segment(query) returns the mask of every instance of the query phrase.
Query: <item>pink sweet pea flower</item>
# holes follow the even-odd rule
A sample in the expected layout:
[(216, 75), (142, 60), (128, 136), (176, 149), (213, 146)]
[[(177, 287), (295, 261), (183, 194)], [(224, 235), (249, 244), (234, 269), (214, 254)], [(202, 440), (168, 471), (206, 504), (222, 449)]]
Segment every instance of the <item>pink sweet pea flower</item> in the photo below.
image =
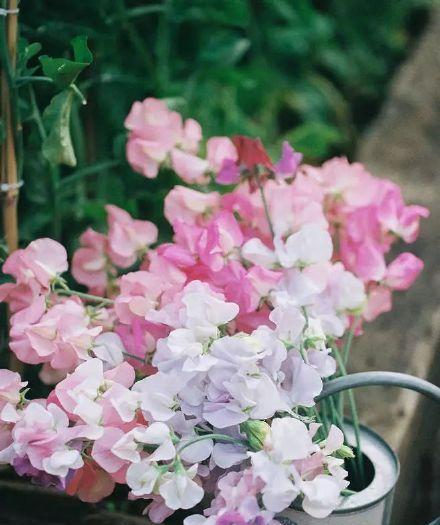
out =
[(29, 284), (31, 287), (34, 282), (45, 289), (49, 288), (52, 281), (59, 275), (68, 269), (67, 256), (65, 248), (57, 242), (48, 238), (41, 238), (32, 242), (24, 249), (17, 250), (10, 255), (6, 260), (3, 266), (3, 272), (12, 275), (16, 280), (17, 284)]
[(183, 128), (183, 133), (181, 141), (181, 148), (185, 151), (192, 154), (196, 154), (199, 148), (199, 144), (202, 138), (202, 130), (200, 124), (195, 120), (191, 118), (185, 120)]
[(122, 268), (126, 268), (134, 264), (138, 256), (152, 244), (157, 241), (158, 231), (156, 226), (149, 221), (142, 221), (133, 219), (128, 212), (113, 205), (107, 205), (106, 210), (108, 214), (109, 231), (108, 238), (109, 247), (108, 252), (109, 256), (113, 263)]
[(41, 290), (40, 286), (35, 282), (31, 282), (31, 284), (17, 284), (8, 282), (0, 285), (0, 302), (7, 302), (11, 313), (14, 313), (30, 307), (34, 300), (38, 297)]
[(85, 285), (89, 288), (90, 293), (97, 295), (104, 295), (107, 286), (108, 278), (108, 273), (114, 273), (114, 269), (109, 262), (106, 254), (108, 247), (108, 242), (106, 236), (89, 228), (80, 236), (80, 241), (81, 247), (75, 251), (72, 261), (72, 275), (78, 283)]
[[(358, 245), (353, 247), (354, 249), (352, 254), (353, 260), (351, 264), (346, 264), (346, 266), (365, 282), (372, 281), (381, 281), (385, 274), (386, 266), (384, 257), (380, 245), (367, 237), (365, 241)], [(342, 260), (347, 263), (347, 257), (343, 250), (341, 249)], [(347, 244), (341, 243), (341, 247), (347, 248)]]
[(230, 159), (224, 159), (221, 167), (216, 177), (216, 181), (218, 184), (227, 185), (237, 184), (240, 180), (240, 170), (235, 161)]
[(213, 219), (206, 229), (204, 229), (199, 239), (197, 248), (200, 260), (210, 267), (211, 270), (216, 271), (220, 270), (224, 265), (227, 258), (236, 256), (235, 251), (236, 253), (243, 242), (243, 238), (240, 227), (233, 214), (227, 211), (222, 211)]
[(411, 253), (406, 252), (399, 255), (387, 268), (383, 284), (394, 290), (406, 290), (411, 287), (424, 267), (423, 261)]
[(387, 189), (378, 207), (378, 217), (383, 229), (401, 237), (405, 242), (410, 243), (415, 241), (419, 233), (420, 218), (427, 218), (429, 215), (429, 210), (425, 207), (413, 205), (409, 206), (405, 206), (400, 188), (394, 184), (389, 182), (384, 185)]
[(342, 199), (342, 202), (349, 206), (354, 208), (374, 204), (379, 190), (379, 183), (365, 168), (361, 163), (354, 163), (350, 164), (346, 158), (342, 157), (336, 157), (324, 163), (321, 168), (316, 168), (309, 166), (304, 167), (305, 173), (319, 182), (324, 189), (327, 195), (337, 199)]
[(208, 162), (192, 154), (174, 148), (171, 152), (171, 164), (173, 169), (180, 178), (189, 184), (206, 184), (210, 181), (206, 173), (208, 169)]
[(6, 369), (0, 369), (0, 413), (8, 403), (15, 407), (20, 400), (20, 390), (26, 386), (28, 382), (22, 382), (19, 374)]
[(301, 153), (295, 151), (290, 145), (287, 141), (284, 141), (282, 147), (282, 154), (279, 162), (274, 165), (275, 177), (278, 179), (285, 179), (294, 177), (301, 162), (302, 162), (303, 156)]
[(368, 292), (368, 300), (366, 305), (363, 311), (363, 316), (366, 321), (370, 322), (377, 318), (381, 314), (390, 311), (392, 307), (392, 294), (390, 289), (384, 286), (375, 286)]
[(139, 318), (144, 319), (148, 311), (157, 307), (160, 295), (163, 291), (163, 286), (156, 276), (149, 272), (145, 271), (140, 271), (127, 274), (121, 277), (120, 282), (120, 294), (115, 301), (115, 310), (120, 321), (125, 324), (130, 324), (134, 319)]
[(230, 161), (233, 163), (237, 162), (238, 156), (237, 151), (232, 141), (227, 137), (212, 137), (207, 142), (207, 158), (211, 170), (218, 173), (223, 167), (226, 160)]
[(90, 320), (83, 305), (74, 300), (70, 299), (62, 303), (55, 305), (34, 322), (27, 324), (21, 324), (15, 316), (12, 320), (13, 326), (11, 330), (11, 348), (22, 361), (33, 363), (49, 362), (54, 369), (68, 370), (74, 367), (80, 360), (88, 357), (87, 351), (91, 347), (93, 340), (101, 331), (101, 327), (89, 328)]
[(160, 164), (166, 159), (167, 150), (162, 150), (155, 144), (130, 134), (126, 148), (126, 153), (127, 159), (133, 170), (141, 174), (150, 179), (156, 178), (159, 170)]
[(126, 128), (141, 138), (157, 143), (160, 148), (170, 150), (182, 136), (182, 120), (180, 115), (176, 112), (169, 110), (165, 103), (160, 100), (152, 98), (147, 98), (142, 102), (138, 101), (134, 103), (124, 123)]
[(208, 217), (220, 207), (220, 196), (218, 192), (203, 193), (192, 189), (177, 185), (171, 190), (165, 198), (164, 207), (164, 214), (167, 219), (172, 225), (178, 220), (190, 225), (202, 222), (204, 218)]
[[(182, 138), (183, 129), (181, 116), (177, 113), (169, 110), (164, 102), (153, 98), (148, 98), (141, 102), (135, 102), (132, 107), (125, 121), (125, 126), (130, 132), (127, 143), (127, 158), (134, 170), (139, 172), (149, 178), (156, 178), (160, 163), (164, 161), (167, 155), (171, 150)], [(194, 138), (194, 130), (190, 124), (189, 136)]]

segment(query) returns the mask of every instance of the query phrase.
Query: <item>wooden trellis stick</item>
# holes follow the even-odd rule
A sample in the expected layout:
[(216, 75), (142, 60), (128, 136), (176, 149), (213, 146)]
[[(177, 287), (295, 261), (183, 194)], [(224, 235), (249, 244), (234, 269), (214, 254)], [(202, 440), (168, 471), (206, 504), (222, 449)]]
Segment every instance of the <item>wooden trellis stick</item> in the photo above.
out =
[[(2, 49), (3, 57), (3, 65), (0, 78), (1, 88), (1, 115), (5, 133), (5, 139), (1, 146), (1, 187), (2, 197), (3, 231), (7, 246), (10, 253), (18, 248), (18, 227), (17, 208), (19, 189), (15, 143), (16, 125), (12, 97), (13, 84), (16, 60), (18, 26), (17, 22), (18, 8), (18, 0), (6, 0), (6, 7), (2, 9), (2, 16), (5, 16), (6, 35), (2, 45), (6, 44), (6, 49)], [(10, 368), (19, 371), (22, 366), (15, 357), (11, 354)]]

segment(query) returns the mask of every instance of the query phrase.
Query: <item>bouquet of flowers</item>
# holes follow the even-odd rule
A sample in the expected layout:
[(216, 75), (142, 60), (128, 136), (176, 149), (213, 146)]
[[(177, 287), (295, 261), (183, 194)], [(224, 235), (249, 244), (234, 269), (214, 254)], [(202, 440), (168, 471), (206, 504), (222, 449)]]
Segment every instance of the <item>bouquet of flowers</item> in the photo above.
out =
[(88, 290), (73, 290), (63, 275), (68, 269), (66, 249), (56, 241), (43, 237), (12, 253), (2, 267), (11, 280), (0, 286), (0, 299), (8, 304), (11, 313), (10, 348), (21, 362), (40, 366), (40, 380), (55, 387), (45, 399), (32, 399), (18, 372), (0, 370), (0, 462), (46, 486), (53, 486), (85, 501), (96, 502), (110, 495), (118, 483), (128, 486), (128, 499), (146, 499), (149, 519), (159, 523), (179, 509), (187, 510), (186, 525), (270, 524), (297, 499), (312, 517), (325, 517), (336, 508), (349, 483), (345, 462), (354, 455), (343, 439), (343, 404), (329, 400), (319, 408), (314, 403), (328, 378), (345, 373), (351, 340), (362, 333), (362, 324), (391, 309), (393, 291), (409, 289), (423, 267), (422, 261), (407, 251), (389, 261), (390, 248), (399, 239), (411, 244), (418, 235), (420, 218), (429, 215), (425, 207), (405, 205), (398, 185), (372, 176), (361, 164), (334, 157), (319, 167), (302, 164), (302, 155), (285, 142), (278, 162), (272, 160), (259, 140), (242, 136), (210, 138), (199, 155), (202, 133), (199, 123), (170, 110), (163, 101), (150, 98), (134, 104), (124, 124), (128, 130), (127, 157), (133, 169), (150, 179), (174, 171), (187, 185), (176, 185), (164, 199), (164, 214), (175, 232), (172, 241), (158, 244), (158, 229), (152, 222), (137, 220), (115, 205), (107, 205), (108, 232), (84, 231), (71, 263), (71, 276)]

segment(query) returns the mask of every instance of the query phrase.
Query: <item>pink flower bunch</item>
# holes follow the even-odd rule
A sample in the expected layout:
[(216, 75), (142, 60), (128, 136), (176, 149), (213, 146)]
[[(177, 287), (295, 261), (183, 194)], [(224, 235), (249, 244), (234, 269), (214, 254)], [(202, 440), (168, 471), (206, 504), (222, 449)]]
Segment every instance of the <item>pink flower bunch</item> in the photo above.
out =
[[(206, 159), (198, 155), (202, 129), (192, 118), (185, 121), (160, 100), (150, 99), (134, 104), (125, 122), (128, 129), (127, 156), (132, 167), (149, 178), (157, 176), (161, 167), (174, 170), (186, 183), (212, 185), (213, 192), (176, 185), (164, 199), (164, 213), (173, 228), (173, 238), (159, 245), (156, 225), (135, 219), (115, 205), (106, 205), (108, 230), (105, 234), (89, 229), (80, 237), (80, 246), (73, 255), (71, 273), (88, 293), (71, 290), (62, 275), (68, 268), (66, 250), (54, 240), (39, 239), (10, 255), (2, 269), (14, 280), (0, 286), (0, 298), (11, 310), (10, 348), (22, 362), (41, 366), (41, 380), (56, 385), (47, 399), (27, 401), (20, 376), (5, 370), (0, 371), (0, 461), (44, 484), (53, 485), (86, 501), (97, 501), (110, 494), (117, 482), (130, 487), (130, 497), (148, 500), (147, 513), (158, 523), (178, 509), (190, 510), (209, 495), (211, 502), (202, 515), (189, 516), (185, 525), (271, 524), (277, 515), (299, 498), (306, 513), (323, 518), (334, 510), (348, 482), (341, 458), (351, 456), (340, 430), (327, 419), (320, 427), (315, 399), (322, 390), (324, 380), (338, 372), (335, 359), (347, 331), (391, 308), (391, 291), (408, 289), (424, 266), (412, 253), (402, 253), (388, 262), (390, 250), (398, 238), (412, 243), (418, 235), (420, 218), (428, 216), (426, 208), (405, 205), (397, 185), (372, 176), (359, 164), (336, 158), (319, 167), (301, 165), (302, 157), (284, 142), (280, 160), (273, 162), (260, 141), (242, 137), (211, 137), (206, 144)], [(215, 183), (236, 185), (228, 192), (215, 192)]]
[(399, 187), (391, 181), (374, 177), (359, 163), (350, 164), (345, 158), (334, 158), (319, 168), (307, 166), (303, 168), (304, 173), (315, 181), (323, 192), (324, 206), (331, 230), (339, 248), (337, 256), (348, 269), (365, 282), (369, 300), (364, 312), (365, 319), (371, 321), (380, 314), (391, 309), (391, 295), (393, 290), (406, 290), (412, 285), (423, 267), (423, 262), (411, 253), (402, 253), (388, 264), (385, 258), (394, 243), (399, 239), (407, 243), (413, 243), (418, 236), (420, 219), (428, 217), (429, 212), (426, 208), (415, 205), (406, 206)]

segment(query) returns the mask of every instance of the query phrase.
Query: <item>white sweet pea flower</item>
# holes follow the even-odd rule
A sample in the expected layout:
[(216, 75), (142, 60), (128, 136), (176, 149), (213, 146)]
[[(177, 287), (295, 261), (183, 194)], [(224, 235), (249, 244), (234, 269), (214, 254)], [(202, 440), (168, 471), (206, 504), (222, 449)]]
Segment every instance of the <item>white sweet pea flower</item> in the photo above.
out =
[(134, 429), (134, 435), (137, 442), (152, 445), (159, 445), (147, 458), (150, 461), (165, 461), (173, 459), (177, 453), (171, 438), (169, 427), (163, 423), (159, 422), (155, 422), (147, 427)]
[(282, 365), (281, 370), (284, 374), (284, 378), (281, 383), (281, 387), (286, 397), (286, 399), (290, 407), (295, 407), (299, 405), (304, 406), (313, 406), (315, 403), (314, 399), (322, 390), (323, 383), (319, 373), (314, 367), (307, 363), (305, 363), (303, 359), (297, 351), (291, 350), (288, 354), (286, 359)]
[(81, 456), (80, 452), (76, 450), (67, 448), (64, 450), (60, 450), (53, 453), (50, 457), (43, 459), (42, 463), (44, 471), (55, 476), (66, 477), (70, 469), (78, 469), (82, 467), (84, 463)]
[(301, 421), (294, 418), (287, 417), (285, 418), (274, 418), (271, 425), (271, 431), (267, 439), (271, 457), (275, 457), (278, 462), (282, 462), (303, 459), (313, 452), (317, 451), (317, 446), (313, 443), (306, 425)]
[(275, 252), (281, 265), (285, 268), (300, 267), (304, 267), (319, 263), (325, 262), (330, 260), (333, 252), (333, 246), (331, 237), (328, 231), (318, 224), (310, 223), (302, 226), (300, 230), (287, 238), (284, 243), (280, 237), (275, 237), (274, 242), (275, 248)]
[(269, 318), (276, 326), (275, 332), (280, 339), (293, 344), (297, 343), (298, 339), (301, 335), (306, 324), (306, 319), (298, 306), (291, 301), (285, 296), (281, 297), (279, 296), (275, 307), (270, 314)]
[(291, 480), (289, 471), (286, 466), (272, 460), (264, 450), (259, 452), (250, 454), (252, 463), (252, 467), (254, 474), (263, 480), (265, 484), (262, 490), (262, 499), (265, 507), (272, 512), (280, 512), (289, 506), (296, 498), (299, 494), (299, 490)]
[(320, 474), (310, 481), (302, 481), (301, 486), (301, 490), (304, 495), (304, 498), (302, 504), (304, 511), (316, 518), (323, 518), (329, 515), (339, 504), (341, 487), (336, 478), (328, 475)]
[(133, 391), (139, 392), (142, 411), (146, 414), (148, 420), (166, 421), (172, 418), (175, 414), (176, 410), (179, 406), (179, 402), (177, 395), (185, 386), (192, 376), (183, 373), (167, 374), (159, 371), (155, 374), (147, 377), (134, 384)]
[(274, 251), (269, 248), (258, 238), (252, 238), (245, 243), (242, 247), (241, 253), (244, 259), (260, 266), (270, 269), (275, 267), (278, 262), (277, 256)]
[(158, 340), (157, 348), (153, 360), (153, 364), (161, 370), (169, 370), (172, 368), (186, 372), (205, 372), (216, 363), (216, 359), (211, 356), (207, 353), (207, 347), (211, 339), (205, 337), (197, 336), (195, 332), (189, 329), (183, 328), (174, 329), (166, 338)]
[(264, 419), (272, 417), (278, 411), (288, 411), (289, 407), (281, 397), (279, 389), (268, 375), (261, 373), (256, 376), (252, 376), (239, 374), (234, 375), (231, 380), (224, 383), (224, 387), (231, 395), (233, 399), (237, 401), (245, 412), (253, 419)]
[(195, 332), (197, 338), (202, 337), (218, 337), (218, 327), (227, 323), (236, 317), (239, 312), (238, 304), (225, 302), (224, 300), (214, 295), (201, 292), (193, 292), (184, 294), (182, 301), (186, 308), (184, 314), (183, 325)]
[(114, 443), (111, 449), (111, 453), (123, 460), (128, 461), (132, 463), (139, 463), (141, 460), (140, 450), (139, 444), (136, 440), (135, 434), (135, 430), (131, 430), (123, 435), (121, 438)]
[(363, 282), (352, 274), (352, 273), (343, 269), (342, 265), (334, 265), (338, 267), (338, 270), (331, 282), (330, 289), (331, 295), (336, 311), (341, 312), (351, 311), (361, 309), (366, 300), (365, 288)]
[(132, 463), (127, 470), (126, 480), (128, 485), (130, 488), (133, 495), (141, 497), (142, 496), (150, 495), (153, 491), (157, 482), (159, 481), (164, 470), (147, 460), (143, 460), (137, 463)]
[(104, 362), (107, 368), (113, 368), (122, 363), (124, 359), (122, 354), (125, 350), (121, 339), (118, 334), (111, 332), (106, 332), (101, 334), (95, 339), (93, 347), (93, 353)]
[(203, 490), (193, 479), (197, 473), (198, 465), (194, 464), (186, 472), (181, 466), (177, 472), (169, 472), (163, 475), (159, 488), (159, 493), (164, 499), (166, 506), (173, 510), (182, 509), (188, 509), (193, 507), (200, 502), (204, 494)]

